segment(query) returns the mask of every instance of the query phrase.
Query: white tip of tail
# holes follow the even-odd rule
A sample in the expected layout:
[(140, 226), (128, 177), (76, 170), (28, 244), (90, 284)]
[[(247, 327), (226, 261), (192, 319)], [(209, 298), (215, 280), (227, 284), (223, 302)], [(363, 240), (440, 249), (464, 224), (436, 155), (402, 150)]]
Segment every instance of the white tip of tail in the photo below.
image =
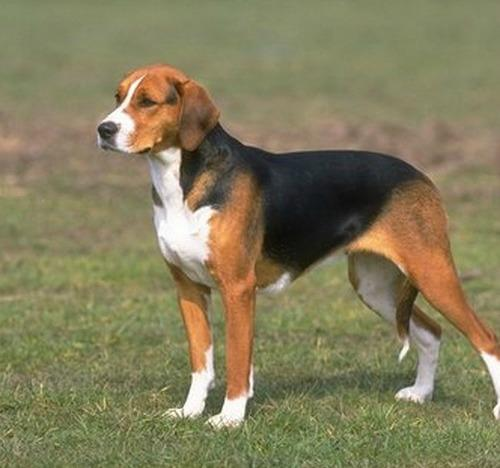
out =
[(410, 349), (410, 341), (408, 337), (405, 337), (403, 341), (403, 346), (399, 354), (398, 358), (398, 362), (401, 363), (406, 356), (408, 352)]

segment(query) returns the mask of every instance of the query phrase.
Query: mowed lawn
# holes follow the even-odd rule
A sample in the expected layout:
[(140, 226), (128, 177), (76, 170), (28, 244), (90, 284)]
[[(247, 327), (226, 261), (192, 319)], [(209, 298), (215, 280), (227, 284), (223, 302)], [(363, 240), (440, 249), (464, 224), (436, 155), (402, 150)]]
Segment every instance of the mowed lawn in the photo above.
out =
[[(150, 189), (145, 161), (100, 153), (94, 143), (94, 123), (112, 107), (115, 83), (126, 70), (145, 63), (166, 61), (179, 66), (208, 87), (223, 110), (223, 120), (240, 137), (279, 148), (349, 145), (394, 151), (428, 171), (440, 187), (449, 210), (452, 243), (465, 288), (478, 313), (500, 333), (500, 144), (498, 138), (500, 98), (500, 6), (496, 1), (347, 2), (133, 1), (75, 2), (26, 0), (2, 5), (0, 15), (1, 64), (0, 69), (0, 466), (437, 466), (500, 466), (500, 424), (493, 420), (494, 393), (485, 368), (464, 338), (434, 312), (426, 308), (445, 327), (435, 400), (423, 407), (394, 401), (393, 395), (415, 377), (415, 351), (398, 366), (399, 344), (392, 329), (358, 301), (348, 283), (343, 259), (315, 270), (277, 298), (259, 297), (255, 351), (256, 394), (249, 406), (248, 420), (240, 430), (215, 432), (201, 420), (172, 422), (161, 416), (167, 408), (181, 404), (189, 385), (187, 347), (173, 287), (156, 247), (151, 220)], [(208, 401), (206, 415), (218, 413), (224, 397), (224, 326), (219, 297), (215, 296), (214, 324), (217, 384)]]

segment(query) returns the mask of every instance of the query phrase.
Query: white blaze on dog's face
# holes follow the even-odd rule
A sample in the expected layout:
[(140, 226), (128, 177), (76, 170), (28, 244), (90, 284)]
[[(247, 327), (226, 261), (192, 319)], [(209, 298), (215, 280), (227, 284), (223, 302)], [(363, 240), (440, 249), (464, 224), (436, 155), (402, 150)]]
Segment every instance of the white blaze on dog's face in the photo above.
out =
[(115, 149), (126, 153), (131, 152), (129, 143), (135, 129), (135, 121), (129, 113), (128, 108), (138, 86), (144, 77), (144, 76), (135, 80), (130, 86), (124, 99), (120, 102), (119, 94), (117, 92), (116, 99), (119, 105), (116, 109), (106, 117), (98, 128), (98, 133), (97, 137), (99, 146), (105, 149)]
[(174, 146), (183, 148), (191, 151), (197, 148), (205, 136), (218, 122), (219, 112), (203, 87), (191, 80), (181, 72), (166, 65), (156, 65), (135, 70), (126, 76), (119, 85), (116, 94), (117, 108), (100, 123), (97, 129), (98, 145), (102, 148), (131, 154), (156, 153)]

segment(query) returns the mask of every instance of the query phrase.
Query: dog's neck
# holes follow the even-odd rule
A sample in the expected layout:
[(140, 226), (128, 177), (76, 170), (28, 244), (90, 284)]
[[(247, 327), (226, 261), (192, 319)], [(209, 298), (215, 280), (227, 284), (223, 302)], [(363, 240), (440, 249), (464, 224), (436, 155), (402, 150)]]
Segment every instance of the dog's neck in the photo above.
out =
[(232, 156), (240, 143), (228, 134), (218, 123), (206, 136), (197, 149), (189, 151), (176, 147), (172, 147), (148, 156), (152, 183), (164, 206), (181, 202), (190, 190), (196, 178), (205, 171), (209, 170), (216, 171), (219, 175), (227, 173), (232, 169)]
[(179, 184), (181, 157), (181, 149), (173, 147), (155, 154), (148, 157), (150, 168), (151, 179), (154, 188), (164, 206), (174, 203), (182, 202), (182, 190)]

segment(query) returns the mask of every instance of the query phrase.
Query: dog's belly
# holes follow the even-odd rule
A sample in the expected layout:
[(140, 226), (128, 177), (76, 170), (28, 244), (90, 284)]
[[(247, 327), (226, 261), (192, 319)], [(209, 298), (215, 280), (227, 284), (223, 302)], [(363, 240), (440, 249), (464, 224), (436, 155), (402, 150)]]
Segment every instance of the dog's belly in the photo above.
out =
[(282, 292), (290, 285), (293, 280), (293, 275), (289, 272), (285, 272), (279, 276), (276, 280), (269, 284), (263, 287), (259, 287), (258, 292), (264, 294), (270, 295), (274, 295), (278, 294)]
[(214, 282), (206, 266), (209, 254), (208, 243), (210, 228), (209, 221), (215, 210), (209, 207), (203, 207), (194, 212), (187, 210), (178, 211), (173, 209), (169, 211), (155, 207), (154, 220), (159, 246), (163, 256), (167, 262), (178, 267), (193, 281), (210, 287), (214, 287)]

